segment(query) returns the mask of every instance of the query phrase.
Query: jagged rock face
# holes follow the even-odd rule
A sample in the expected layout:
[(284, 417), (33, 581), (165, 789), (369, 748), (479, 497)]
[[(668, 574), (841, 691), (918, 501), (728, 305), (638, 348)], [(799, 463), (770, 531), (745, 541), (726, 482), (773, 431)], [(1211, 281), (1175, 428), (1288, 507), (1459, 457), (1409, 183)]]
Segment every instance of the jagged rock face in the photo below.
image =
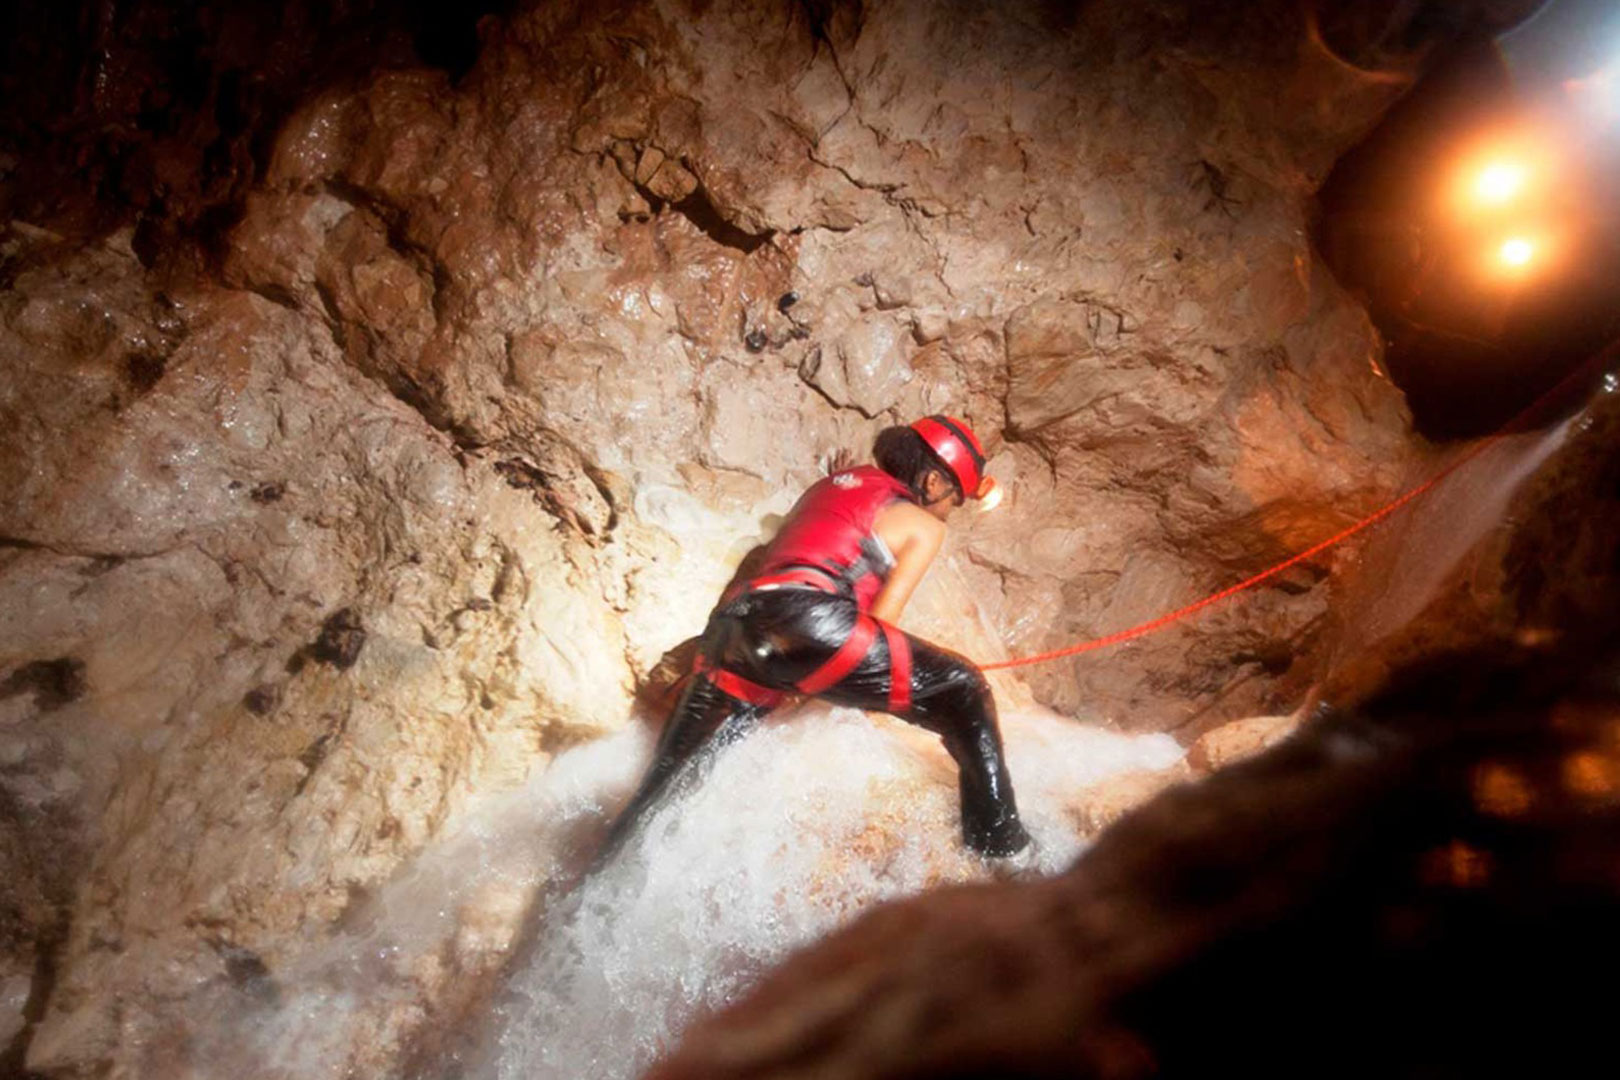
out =
[[(1304, 235), (1304, 199), (1334, 155), (1395, 91), (1388, 81), (1358, 79), (1302, 39), (1250, 57), (1219, 59), (1233, 38), (1263, 44), (1275, 26), (1213, 26), (1161, 12), (1025, 20), (936, 5), (760, 11), (631, 5), (608, 12), (553, 4), (493, 35), (479, 66), (455, 92), (439, 73), (389, 73), (358, 94), (327, 95), (295, 117), (229, 245), (224, 280), (331, 323), (347, 358), (467, 445), (523, 444), (543, 429), (633, 483), (676, 482), (743, 509), (804, 481), (818, 453), (867, 438), (880, 422), (950, 408), (979, 426), (1014, 492), (1006, 514), (966, 529), (961, 550), (975, 566), (973, 588), (1018, 652), (1105, 631), (1173, 606), (1326, 530), (1392, 487), (1406, 455), (1400, 399), (1376, 375), (1377, 336), (1314, 262)], [(1275, 674), (1307, 647), (1323, 603), (1310, 574), (1260, 598), (1236, 625), (1168, 635), (1124, 658), (1036, 672), (1041, 696), (1067, 710), (1147, 727), (1176, 727), (1216, 706), (1230, 715), (1267, 702), (1270, 677), (1223, 703), (1216, 692), (1250, 670)]]
[[(696, 631), (728, 571), (836, 447), (863, 447), (883, 424), (945, 409), (975, 425), (1010, 496), (994, 517), (962, 519), (913, 625), (986, 660), (1116, 629), (1193, 599), (1340, 525), (1391, 490), (1412, 457), (1400, 396), (1377, 374), (1377, 335), (1316, 262), (1305, 239), (1306, 199), (1337, 153), (1374, 120), (1400, 82), (1366, 77), (1323, 54), (1285, 9), (1192, 15), (1175, 5), (1102, 5), (1068, 16), (1043, 6), (666, 4), (545, 4), (493, 24), (470, 74), (394, 69), (308, 101), (287, 124), (205, 275), (135, 258), (127, 231), (83, 247), (21, 222), (8, 228), (0, 398), (0, 710), (8, 817), (24, 821), (14, 906), (33, 934), (67, 911), (53, 982), (36, 984), (29, 1067), (62, 1074), (172, 1060), (179, 1002), (265, 970), (342, 914), (454, 816), (469, 794), (514, 783), (559, 747), (626, 722), (632, 694), (666, 650)], [(1327, 597), (1321, 566), (1129, 650), (1030, 672), (1035, 694), (1064, 712), (1139, 728), (1192, 730), (1302, 693)], [(34, 965), (22, 931), (6, 979)], [(454, 994), (453, 969), (423, 993)]]
[[(227, 971), (234, 955), (272, 966), (300, 928), (327, 923), (440, 827), (469, 790), (514, 781), (569, 739), (622, 724), (632, 687), (621, 626), (596, 579), (590, 539), (539, 511), (532, 493), (506, 481), (494, 459), (463, 454), (407, 407), (345, 365), (326, 330), (250, 293), (202, 293), (166, 306), (147, 295), (130, 255), (107, 251), (18, 276), (16, 292), (27, 299), (9, 326), (21, 363), (8, 384), (12, 444), (4, 485), (26, 535), (9, 540), (1, 586), (6, 654), (73, 674), (49, 681), (12, 678), (5, 702), (12, 797), (24, 817), (97, 842), (51, 853), (86, 875), (74, 889), (71, 934), (51, 999), (52, 1016), (30, 1049), (34, 1068), (57, 1068), (122, 1053), (106, 995), (135, 994), (142, 1002), (122, 1019), (137, 1044), (160, 1036), (162, 1004)], [(21, 348), (28, 327), (67, 343), (78, 329), (106, 340), (100, 352)], [(134, 378), (131, 356), (152, 355), (153, 376)]]

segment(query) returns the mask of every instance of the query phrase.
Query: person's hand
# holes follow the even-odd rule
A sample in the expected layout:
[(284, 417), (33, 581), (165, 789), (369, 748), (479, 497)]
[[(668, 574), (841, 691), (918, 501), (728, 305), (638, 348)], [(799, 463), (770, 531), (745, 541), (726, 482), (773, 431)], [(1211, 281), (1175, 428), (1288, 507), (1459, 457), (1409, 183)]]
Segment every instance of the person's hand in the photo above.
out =
[(826, 474), (830, 475), (848, 470), (859, 464), (856, 457), (849, 449), (841, 448), (834, 451), (824, 459), (824, 469)]

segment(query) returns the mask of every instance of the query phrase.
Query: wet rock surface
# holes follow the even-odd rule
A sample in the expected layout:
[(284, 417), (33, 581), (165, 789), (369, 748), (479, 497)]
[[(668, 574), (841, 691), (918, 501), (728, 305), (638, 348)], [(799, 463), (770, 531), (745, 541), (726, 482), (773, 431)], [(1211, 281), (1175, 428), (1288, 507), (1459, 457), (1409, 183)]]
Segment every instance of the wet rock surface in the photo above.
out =
[[(1399, 395), (1377, 372), (1378, 337), (1313, 256), (1304, 231), (1310, 191), (1404, 84), (1345, 66), (1282, 3), (1217, 14), (1176, 5), (689, 4), (542, 3), (481, 24), (476, 63), (423, 66), (384, 43), (344, 79), (308, 74), (350, 53), (296, 61), (236, 126), (129, 139), (131, 165), (102, 194), (140, 182), (139, 219), (59, 209), (45, 224), (17, 217), (0, 240), (0, 786), (5, 862), (0, 1018), (29, 1069), (52, 1074), (171, 1068), (185, 1056), (188, 1008), (222, 990), (259, 994), (479, 794), (513, 787), (566, 746), (619, 727), (661, 656), (694, 633), (731, 570), (836, 447), (864, 448), (884, 424), (947, 410), (975, 425), (1010, 496), (995, 516), (964, 519), (908, 622), (986, 661), (1115, 630), (1200, 596), (1323, 536), (1386, 498), (1419, 462)], [(1225, 719), (1294, 705), (1314, 678), (1329, 592), (1326, 562), (1129, 649), (1030, 671), (1028, 689), (1064, 714), (1190, 738)], [(453, 1014), (500, 960), (497, 947), (411, 970), (414, 998), (375, 1018), (341, 1068), (384, 1072), (428, 1019)], [(89, 95), (86, 116), (191, 115), (157, 97), (134, 104)], [(493, 942), (522, 920), (522, 890), (487, 905)], [(6, 189), (11, 214), (46, 210), (20, 170)], [(162, 83), (135, 64), (120, 92)], [(210, 78), (214, 115), (238, 85)]]
[[(49, 352), (9, 337), (7, 500), (8, 541), (0, 584), (5, 654), (23, 660), (6, 680), (7, 785), (31, 860), (72, 886), (54, 893), (71, 927), (58, 953), (49, 1006), (28, 1047), (30, 1068), (61, 1071), (106, 1056), (140, 1062), (175, 1038), (170, 1005), (243, 971), (244, 955), (273, 973), (302, 933), (328, 924), (443, 825), (470, 791), (519, 779), (563, 744), (622, 724), (632, 684), (619, 617), (604, 603), (591, 542), (503, 479), (492, 456), (464, 450), (344, 361), (328, 330), (250, 292), (195, 293), (176, 303), (169, 330), (131, 254), (115, 244), (18, 275), (27, 325), (71, 331), (93, 317), (100, 352)], [(158, 339), (170, 344), (162, 378), (139, 394), (128, 385), (125, 351)]]

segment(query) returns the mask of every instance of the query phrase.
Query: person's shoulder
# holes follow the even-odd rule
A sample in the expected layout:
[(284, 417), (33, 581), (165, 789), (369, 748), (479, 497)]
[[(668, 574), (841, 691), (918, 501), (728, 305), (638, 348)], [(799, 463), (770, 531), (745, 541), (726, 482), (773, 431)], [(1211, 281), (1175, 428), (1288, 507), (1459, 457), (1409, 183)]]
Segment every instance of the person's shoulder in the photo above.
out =
[(862, 491), (876, 495), (903, 496), (909, 499), (909, 490), (886, 472), (874, 465), (858, 465), (826, 475), (818, 480), (814, 486), (818, 488), (829, 487), (849, 492)]
[(880, 510), (879, 525), (902, 532), (909, 535), (935, 539), (944, 535), (946, 523), (912, 501), (897, 500)]

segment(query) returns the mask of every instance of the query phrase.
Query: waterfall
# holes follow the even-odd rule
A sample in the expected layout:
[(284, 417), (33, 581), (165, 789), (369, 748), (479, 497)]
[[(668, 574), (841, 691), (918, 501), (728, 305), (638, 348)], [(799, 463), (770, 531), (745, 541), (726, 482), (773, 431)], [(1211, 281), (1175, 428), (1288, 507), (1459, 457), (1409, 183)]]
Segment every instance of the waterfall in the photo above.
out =
[(1504, 437), (1491, 444), (1412, 505), (1397, 523), (1390, 523), (1376, 533), (1361, 555), (1359, 571), (1350, 581), (1336, 612), (1342, 628), (1334, 647), (1334, 664), (1364, 653), (1412, 621), (1437, 597), (1455, 569), (1494, 530), (1511, 526), (1506, 517), (1511, 498), (1563, 443), (1572, 424), (1581, 422), (1577, 415), (1542, 430)]
[[(934, 736), (891, 718), (810, 702), (775, 713), (746, 737), (697, 764), (687, 779), (608, 865), (589, 877), (580, 871), (651, 756), (653, 736), (641, 723), (561, 753), (519, 789), (475, 801), (453, 827), (331, 927), (312, 927), (299, 950), (263, 969), (244, 959), (235, 985), (204, 987), (184, 1005), (190, 1079), (331, 1080), (398, 1067), (401, 1045), (413, 1080), (610, 1080), (635, 1077), (699, 1015), (733, 1001), (788, 952), (838, 928), (874, 905), (942, 885), (988, 880), (994, 871), (959, 840), (955, 767)], [(1082, 850), (1095, 822), (1087, 795), (1112, 775), (1174, 767), (1184, 752), (1168, 734), (1125, 736), (1034, 708), (1003, 713), (1002, 727), (1023, 818), (1037, 845), (1036, 871), (1064, 870)], [(449, 1000), (462, 1012), (429, 1011), (429, 1002)]]
[[(960, 845), (954, 767), (933, 738), (897, 721), (813, 703), (772, 720), (703, 764), (610, 863), (549, 906), (497, 1006), (489, 1043), (471, 1073), (483, 1080), (633, 1078), (697, 1016), (735, 1000), (763, 971), (793, 950), (841, 926), (873, 905), (943, 884), (986, 879), (991, 869)], [(1169, 768), (1183, 753), (1169, 735), (1126, 736), (1080, 725), (1043, 711), (1004, 715), (1003, 728), (1023, 816), (1038, 846), (1038, 867), (1048, 873), (1065, 868), (1080, 851), (1085, 791), (1121, 771)], [(603, 771), (596, 798), (573, 803), (580, 812), (599, 813), (629, 791), (618, 768), (610, 782)], [(561, 783), (575, 786), (581, 771), (563, 758), (552, 769)]]

